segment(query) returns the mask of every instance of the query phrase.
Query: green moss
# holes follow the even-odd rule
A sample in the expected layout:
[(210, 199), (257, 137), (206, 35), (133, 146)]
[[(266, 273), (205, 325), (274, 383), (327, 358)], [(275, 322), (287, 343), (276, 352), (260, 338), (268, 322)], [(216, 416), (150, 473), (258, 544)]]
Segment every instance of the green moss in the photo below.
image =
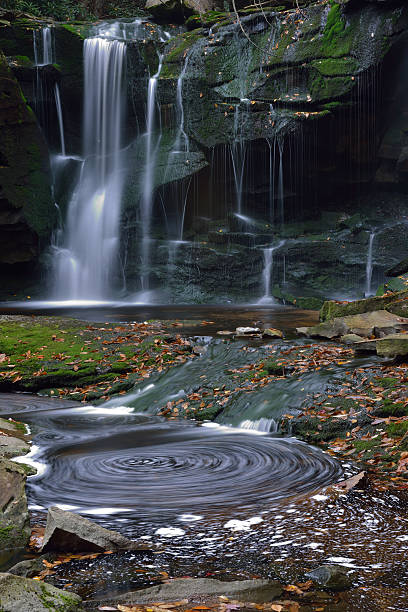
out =
[(321, 48), (324, 55), (330, 56), (335, 55), (333, 56), (346, 55), (343, 52), (339, 53), (343, 41), (346, 28), (342, 13), (341, 5), (336, 4), (331, 7), (327, 17), (327, 20), (322, 39)]
[(388, 389), (392, 389), (396, 387), (399, 383), (399, 379), (392, 377), (375, 377), (374, 380), (376, 384), (384, 388)]
[(312, 65), (321, 75), (330, 77), (337, 76), (353, 75), (358, 69), (358, 62), (353, 58), (327, 58), (329, 59), (316, 60), (312, 62)]
[(268, 359), (263, 362), (263, 366), (267, 373), (270, 374), (278, 375), (282, 375), (284, 374), (284, 370), (283, 366), (273, 359)]
[(387, 432), (390, 436), (395, 437), (400, 437), (404, 435), (408, 432), (408, 421), (402, 421), (404, 422), (391, 423), (391, 424), (387, 426)]
[(381, 440), (375, 439), (374, 440), (370, 439), (371, 440), (354, 440), (353, 444), (355, 448), (358, 452), (363, 452), (367, 453), (368, 452), (371, 454), (376, 447), (380, 444)]
[(381, 405), (377, 407), (376, 412), (377, 415), (386, 417), (389, 416), (404, 416), (408, 415), (408, 409), (403, 403), (399, 402), (394, 402), (387, 399)]
[(325, 77), (317, 72), (311, 72), (311, 77), (309, 80), (309, 88), (313, 101), (326, 100), (331, 100), (343, 96), (351, 90), (354, 85), (354, 82), (351, 77)]

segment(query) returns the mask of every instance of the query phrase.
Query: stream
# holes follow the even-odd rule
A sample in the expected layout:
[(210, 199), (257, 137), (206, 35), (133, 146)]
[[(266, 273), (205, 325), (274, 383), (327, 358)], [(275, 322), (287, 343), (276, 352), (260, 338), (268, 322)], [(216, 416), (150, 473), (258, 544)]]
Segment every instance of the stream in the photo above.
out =
[[(213, 424), (159, 417), (160, 408), (171, 398), (182, 397), (197, 388), (231, 384), (229, 369), (258, 361), (272, 346), (266, 342), (231, 341), (204, 334), (193, 322), (186, 325), (196, 344), (204, 348), (202, 356), (149, 378), (129, 393), (95, 406), (25, 394), (0, 394), (0, 416), (11, 416), (28, 424), (33, 436), (33, 451), (22, 460), (34, 464), (39, 473), (28, 479), (28, 496), (34, 524), (44, 523), (46, 509), (52, 505), (83, 514), (105, 526), (152, 546), (146, 553), (118, 553), (61, 565), (48, 579), (59, 588), (69, 583), (83, 598), (98, 598), (157, 583), (164, 576), (214, 576), (226, 579), (240, 579), (257, 576), (278, 578), (284, 581), (301, 580), (306, 572), (324, 562), (336, 563), (348, 568), (354, 584), (333, 610), (408, 610), (407, 586), (408, 516), (404, 500), (391, 494), (354, 491), (347, 495), (334, 491), (329, 486), (358, 472), (355, 465), (338, 461), (324, 452), (291, 437), (280, 437), (274, 431), (281, 415), (299, 408), (306, 394), (324, 390), (348, 368), (370, 366), (368, 358), (360, 358), (351, 366), (337, 366), (299, 376), (289, 376), (251, 394), (238, 394)], [(289, 313), (287, 327), (293, 329), (293, 312)], [(284, 340), (285, 345), (296, 345), (300, 340)]]

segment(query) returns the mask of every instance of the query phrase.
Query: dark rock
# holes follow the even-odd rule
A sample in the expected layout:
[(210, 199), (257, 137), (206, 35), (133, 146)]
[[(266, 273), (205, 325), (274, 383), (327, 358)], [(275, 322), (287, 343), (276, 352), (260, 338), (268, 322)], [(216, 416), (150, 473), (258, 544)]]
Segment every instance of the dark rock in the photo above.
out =
[(198, 596), (218, 596), (222, 595), (235, 598), (241, 601), (247, 601), (261, 603), (268, 602), (281, 595), (283, 591), (282, 587), (277, 581), (260, 579), (228, 582), (224, 582), (213, 579), (203, 578), (194, 579), (188, 578), (173, 581), (138, 591), (133, 591), (110, 600), (115, 602), (124, 603), (125, 605), (144, 604), (157, 601), (173, 601)]
[(45, 569), (43, 561), (45, 560), (49, 562), (54, 556), (51, 554), (45, 554), (40, 556), (33, 559), (29, 559), (18, 563), (11, 567), (7, 572), (14, 575), (27, 578), (32, 578), (38, 574)]
[(393, 267), (386, 271), (386, 275), (392, 277), (397, 277), (402, 275), (408, 273), (408, 259), (404, 259)]
[(348, 575), (347, 570), (341, 566), (330, 564), (325, 564), (309, 572), (306, 576), (325, 589), (336, 590), (346, 590), (352, 586), (352, 582)]
[(78, 595), (61, 590), (46, 583), (28, 579), (20, 576), (16, 576), (10, 573), (0, 573), (0, 609), (4, 612), (83, 612), (81, 599)]
[(113, 551), (134, 549), (137, 545), (127, 538), (118, 533), (108, 530), (77, 514), (61, 510), (57, 507), (53, 507), (48, 510), (47, 520), (42, 549), (43, 552), (53, 551), (68, 552), (97, 552), (109, 550)]

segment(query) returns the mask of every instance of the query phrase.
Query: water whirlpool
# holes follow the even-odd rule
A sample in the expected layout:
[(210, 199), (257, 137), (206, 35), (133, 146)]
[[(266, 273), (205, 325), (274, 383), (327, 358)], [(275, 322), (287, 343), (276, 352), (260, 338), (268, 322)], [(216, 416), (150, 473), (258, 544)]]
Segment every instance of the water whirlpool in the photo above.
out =
[(334, 482), (342, 477), (342, 469), (337, 461), (319, 450), (294, 439), (287, 439), (264, 435), (251, 435), (234, 429), (197, 426), (193, 424), (166, 421), (153, 417), (126, 414), (122, 416), (92, 415), (74, 409), (44, 416), (42, 433), (38, 433), (35, 440), (39, 448), (35, 459), (46, 466), (46, 471), (29, 482), (30, 500), (33, 505), (45, 508), (54, 504), (63, 504), (81, 511), (127, 511), (137, 518), (166, 520), (186, 512), (206, 514), (225, 508), (236, 511), (266, 507), (274, 502), (304, 494)]

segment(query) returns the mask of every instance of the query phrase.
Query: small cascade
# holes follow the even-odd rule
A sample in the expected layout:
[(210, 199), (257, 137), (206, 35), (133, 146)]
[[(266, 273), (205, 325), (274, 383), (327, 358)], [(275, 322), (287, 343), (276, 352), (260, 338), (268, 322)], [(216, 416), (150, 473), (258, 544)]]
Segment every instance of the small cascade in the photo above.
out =
[(124, 173), (124, 162), (122, 158), (122, 132), (124, 116), (124, 79), (126, 48), (124, 43), (95, 37), (84, 41), (84, 127), (83, 142), (84, 158), (80, 175), (70, 202), (64, 241), (55, 247), (56, 255), (56, 296), (61, 299), (100, 299), (108, 295), (110, 281), (118, 255), (119, 222)]
[(178, 78), (177, 83), (177, 109), (179, 120), (179, 127), (176, 139), (173, 148), (173, 152), (176, 153), (181, 150), (185, 152), (189, 152), (189, 140), (184, 128), (184, 116), (183, 93), (183, 83), (187, 68), (189, 59), (188, 54), (185, 59), (184, 65), (182, 70)]
[(48, 111), (50, 98), (52, 94), (46, 81), (43, 76), (42, 67), (46, 66), (55, 62), (55, 57), (53, 35), (51, 27), (45, 27), (40, 30), (33, 30), (33, 37), (34, 65), (36, 69), (35, 74), (34, 92), (33, 107), (39, 122), (43, 129), (47, 129), (49, 120)]
[(277, 423), (273, 418), (267, 418), (263, 417), (254, 421), (250, 420), (244, 420), (239, 424), (239, 428), (249, 430), (260, 432), (268, 433), (272, 432), (276, 432), (278, 428)]
[(140, 277), (141, 289), (145, 291), (149, 290), (149, 272), (151, 241), (151, 222), (154, 197), (154, 175), (156, 158), (161, 137), (161, 132), (155, 140), (155, 134), (157, 106), (156, 96), (158, 79), (162, 68), (162, 56), (159, 56), (159, 65), (157, 71), (153, 76), (149, 78), (148, 87), (145, 142), (145, 154), (146, 158), (143, 182), (143, 190), (141, 202), (140, 214), (142, 229), (141, 254), (141, 261), (142, 269)]
[(66, 153), (65, 144), (64, 129), (63, 120), (62, 107), (59, 87), (57, 82), (54, 87), (55, 102), (56, 106), (58, 122), (60, 137), (61, 151), (61, 155), (65, 157)]
[(34, 57), (34, 65), (37, 67), (51, 64), (55, 62), (55, 57), (54, 44), (52, 30), (50, 27), (45, 27), (40, 30), (34, 30), (33, 33)]
[(264, 267), (262, 273), (263, 296), (261, 298), (258, 303), (261, 304), (275, 303), (274, 299), (271, 295), (271, 288), (273, 277), (273, 255), (275, 251), (281, 247), (285, 243), (282, 240), (277, 246), (265, 248), (263, 249), (264, 263)]
[(366, 269), (365, 297), (369, 297), (373, 294), (371, 289), (373, 269), (373, 245), (376, 234), (375, 231), (371, 231), (369, 236), (367, 256)]

